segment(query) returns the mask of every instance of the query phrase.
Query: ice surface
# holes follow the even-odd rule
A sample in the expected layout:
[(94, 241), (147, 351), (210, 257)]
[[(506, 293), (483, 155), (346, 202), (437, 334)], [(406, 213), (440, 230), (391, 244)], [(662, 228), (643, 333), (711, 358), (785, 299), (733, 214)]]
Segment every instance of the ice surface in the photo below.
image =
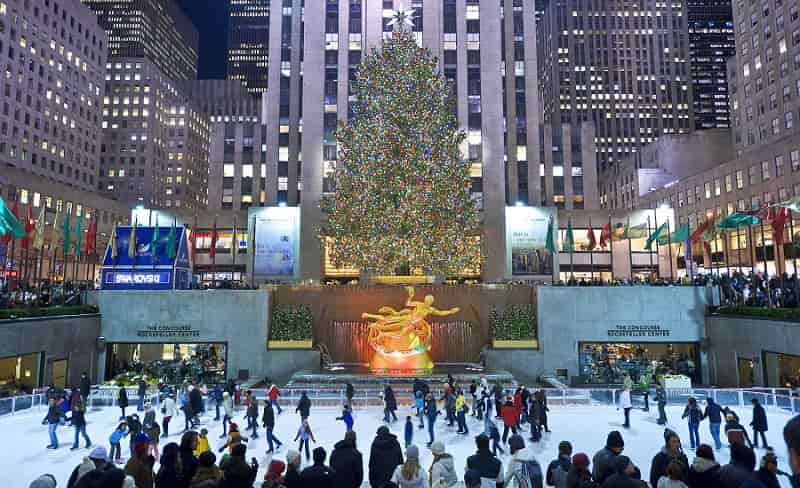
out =
[[(663, 444), (663, 427), (656, 424), (655, 408), (648, 413), (638, 410), (631, 411), (631, 429), (622, 429), (622, 413), (614, 408), (605, 406), (563, 406), (551, 405), (549, 415), (549, 422), (552, 433), (548, 434), (533, 449), (543, 469), (556, 456), (558, 442), (568, 440), (573, 444), (574, 452), (586, 452), (590, 457), (603, 446), (608, 432), (615, 429), (622, 431), (625, 441), (625, 452), (641, 470), (645, 479), (649, 476), (650, 461)], [(58, 430), (60, 445), (58, 450), (44, 449), (49, 442), (47, 428), (41, 421), (45, 414), (44, 409), (0, 418), (0, 436), (5, 443), (0, 462), (0, 487), (24, 488), (39, 475), (50, 472), (57, 478), (59, 487), (64, 487), (73, 469), (88, 453), (88, 449), (70, 450), (74, 436), (74, 428), (62, 425)], [(482, 422), (469, 418), (470, 436), (456, 435), (456, 427), (449, 428), (439, 417), (436, 428), (437, 439), (443, 441), (454, 458), (458, 472), (463, 472), (466, 457), (474, 452), (473, 436), (482, 431)], [(310, 421), (317, 442), (311, 448), (322, 445), (330, 453), (335, 443), (343, 437), (345, 428), (343, 423), (334, 419), (341, 414), (340, 409), (312, 407)], [(373, 408), (355, 408), (354, 413), (358, 447), (364, 457), (366, 477), (370, 443), (382, 421), (382, 410)], [(87, 431), (93, 442), (108, 447), (108, 438), (118, 422), (119, 408), (105, 408), (87, 412)], [(779, 468), (788, 471), (786, 446), (782, 439), (782, 428), (791, 415), (782, 410), (767, 409), (769, 424), (767, 439), (779, 455)], [(300, 422), (293, 408), (285, 408), (283, 413), (276, 417), (275, 435), (286, 443), (276, 456), (283, 460), (288, 447), (296, 447), (296, 442), (292, 442)], [(680, 435), (691, 463), (695, 454), (688, 449), (688, 431), (685, 422), (679, 419), (683, 406), (668, 406), (669, 426)], [(254, 455), (262, 466), (258, 479), (262, 480), (268, 461), (264, 429), (259, 428), (260, 437), (249, 442), (248, 459)], [(221, 423), (212, 421), (213, 411), (203, 416), (203, 426), (209, 429), (212, 451), (221, 446)], [(427, 430), (415, 429), (414, 443), (420, 446), (422, 463), (426, 471), (432, 459), (430, 451), (424, 447), (427, 440)], [(185, 419), (178, 417), (171, 421), (171, 436), (161, 439), (160, 448), (169, 442), (178, 442)], [(399, 420), (390, 427), (402, 443), (404, 420), (412, 412), (406, 407), (397, 412)], [(739, 407), (734, 409), (742, 418), (741, 423), (747, 427), (751, 419), (751, 408)], [(701, 442), (713, 444), (706, 421), (700, 427)], [(716, 453), (717, 461), (724, 465), (729, 459), (728, 448)], [(247, 423), (243, 420), (244, 410), (239, 410), (234, 420), (242, 427)], [(129, 456), (126, 438), (122, 445), (123, 457)], [(756, 456), (760, 459), (766, 450), (758, 448)], [(507, 464), (509, 458), (507, 454), (501, 458)], [(782, 486), (789, 486), (786, 480), (782, 478)]]

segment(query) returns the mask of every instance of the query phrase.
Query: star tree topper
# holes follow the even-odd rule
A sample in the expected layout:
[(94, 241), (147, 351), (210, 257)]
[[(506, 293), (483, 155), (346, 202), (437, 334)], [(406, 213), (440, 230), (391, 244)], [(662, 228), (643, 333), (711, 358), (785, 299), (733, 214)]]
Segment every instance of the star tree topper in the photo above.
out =
[(413, 17), (414, 17), (414, 9), (407, 9), (401, 8), (393, 11), (392, 18), (388, 25), (393, 27), (393, 30), (398, 31), (412, 30), (414, 25)]

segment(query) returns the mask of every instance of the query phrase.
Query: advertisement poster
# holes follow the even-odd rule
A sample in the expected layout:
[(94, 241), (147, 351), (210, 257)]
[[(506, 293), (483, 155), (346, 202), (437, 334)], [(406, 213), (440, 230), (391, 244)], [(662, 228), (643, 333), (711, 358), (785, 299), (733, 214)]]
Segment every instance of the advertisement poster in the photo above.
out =
[(552, 215), (554, 222), (554, 229), (558, 229), (553, 209), (537, 207), (515, 207), (506, 207), (507, 270), (509, 275), (553, 275), (553, 255), (546, 248), (546, 241), (548, 226)]
[(266, 207), (264, 208), (253, 209), (249, 218), (255, 243), (254, 264), (254, 275), (263, 276), (294, 276), (298, 270), (300, 216), (298, 207)]

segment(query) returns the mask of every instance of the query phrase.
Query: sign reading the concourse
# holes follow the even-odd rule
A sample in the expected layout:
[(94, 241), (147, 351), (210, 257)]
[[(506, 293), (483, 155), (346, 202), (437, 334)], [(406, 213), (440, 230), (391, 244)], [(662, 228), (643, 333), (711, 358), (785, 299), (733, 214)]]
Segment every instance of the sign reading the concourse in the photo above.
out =
[(625, 325), (617, 324), (615, 328), (607, 330), (607, 336), (615, 338), (635, 338), (648, 337), (646, 338), (660, 337), (665, 338), (671, 335), (671, 330), (658, 325)]

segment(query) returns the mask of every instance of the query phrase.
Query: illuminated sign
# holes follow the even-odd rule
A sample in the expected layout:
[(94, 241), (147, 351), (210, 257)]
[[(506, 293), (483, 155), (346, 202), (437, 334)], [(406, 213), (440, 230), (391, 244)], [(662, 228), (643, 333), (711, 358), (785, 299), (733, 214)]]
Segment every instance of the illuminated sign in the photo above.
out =
[(155, 271), (151, 272), (114, 272), (106, 273), (104, 282), (109, 284), (126, 285), (150, 285), (169, 284), (171, 275), (170, 271)]

